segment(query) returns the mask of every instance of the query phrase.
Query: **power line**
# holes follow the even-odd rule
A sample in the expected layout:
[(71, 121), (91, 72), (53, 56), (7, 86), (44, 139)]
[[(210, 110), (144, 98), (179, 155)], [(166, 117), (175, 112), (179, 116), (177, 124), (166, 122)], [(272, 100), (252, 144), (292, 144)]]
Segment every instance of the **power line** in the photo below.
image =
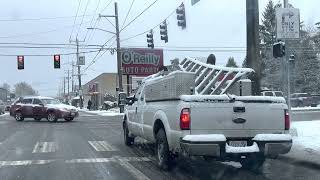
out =
[[(76, 17), (75, 15), (73, 26), (74, 24), (75, 25), (78, 14), (80, 8), (81, 2), (81, 0), (79, 0), (78, 7), (76, 13)], [(69, 38), (69, 42), (71, 40), (71, 36), (72, 36), (74, 30), (74, 26), (73, 27)]]
[[(130, 7), (127, 13), (125, 18), (121, 27), (122, 27), (123, 27), (126, 22), (127, 19), (129, 14), (130, 14), (130, 12), (135, 1), (136, 0), (132, 0)], [(122, 29), (123, 28), (121, 28), (121, 29)]]
[[(53, 46), (0, 46), (0, 49), (11, 49), (9, 48), (13, 49), (11, 48), (17, 49), (21, 48), (22, 49), (76, 49), (76, 47), (69, 47)], [(98, 47), (93, 48), (95, 47), (83, 47), (80, 49), (102, 49)]]
[[(62, 56), (74, 55), (78, 53), (73, 53), (75, 52), (71, 53), (63, 53), (47, 54), (25, 54), (22, 56), (35, 57), (44, 57), (55, 56), (53, 55), (58, 54)], [(93, 50), (91, 51), (86, 51), (78, 52), (84, 54), (85, 54), (97, 52), (99, 50)], [(0, 54), (0, 56), (19, 56), (16, 54)], [(19, 55), (21, 55), (20, 53)]]
[(138, 15), (131, 21), (125, 26), (119, 31), (121, 32), (122, 31), (130, 25), (144, 13), (158, 1), (159, 0), (156, 0), (146, 8)]
[[(142, 35), (150, 31), (150, 28), (149, 29), (135, 35), (121, 40), (121, 42), (129, 40)], [(164, 20), (168, 19), (169, 17), (175, 13), (175, 10), (171, 12)], [(159, 25), (163, 23), (163, 21), (162, 21), (156, 25), (155, 26), (151, 28), (152, 30), (159, 26)]]
[[(64, 30), (65, 28), (69, 28), (73, 27), (72, 28), (76, 26), (78, 26), (81, 24), (78, 24), (70, 26), (65, 26), (60, 29), (59, 27), (59, 29), (55, 29), (46, 31), (39, 32), (29, 33), (14, 35), (8, 36), (0, 36), (0, 39), (14, 38), (19, 37), (28, 36), (32, 36), (36, 35), (45, 34), (58, 31), (60, 30)], [(86, 24), (90, 22), (90, 21), (86, 22), (84, 23)]]
[(109, 8), (110, 3), (111, 5), (112, 0), (109, 0), (109, 1), (105, 7), (99, 12), (102, 13), (107, 9), (108, 6)]
[[(84, 17), (82, 17), (82, 18), (79, 28), (78, 26), (77, 38), (79, 33), (79, 32), (83, 23)], [(85, 16), (88, 6), (90, 2), (90, 0), (87, 0), (87, 2), (83, 16), (84, 16)]]
[[(36, 18), (32, 18), (16, 19), (0, 19), (0, 22), (13, 22), (28, 21), (36, 21), (49, 20), (64, 19), (69, 19), (77, 17), (75, 16), (61, 16), (59, 17), (50, 17)], [(78, 16), (79, 17), (90, 17), (95, 16), (98, 14), (94, 14), (90, 15)]]
[[(94, 15), (96, 13), (100, 4), (101, 0), (99, 0), (97, 4), (96, 8), (94, 12)], [(89, 30), (90, 29), (87, 29), (86, 34), (84, 40), (85, 41), (87, 37)], [(94, 18), (93, 16), (90, 24), (90, 26), (91, 28)], [(99, 18), (96, 18), (95, 25), (94, 25), (95, 27)]]
[[(98, 52), (93, 59), (89, 64), (83, 71), (84, 72), (91, 66), (96, 62), (96, 60), (102, 57), (102, 55), (103, 55), (107, 52), (105, 50), (100, 57), (98, 58), (97, 59), (98, 56), (101, 52), (102, 49), (103, 51), (103, 47), (115, 37), (116, 36), (112, 36), (109, 40), (108, 38), (108, 42), (107, 40), (106, 42)], [(110, 47), (111, 47), (113, 43), (112, 44), (106, 49), (110, 49)]]

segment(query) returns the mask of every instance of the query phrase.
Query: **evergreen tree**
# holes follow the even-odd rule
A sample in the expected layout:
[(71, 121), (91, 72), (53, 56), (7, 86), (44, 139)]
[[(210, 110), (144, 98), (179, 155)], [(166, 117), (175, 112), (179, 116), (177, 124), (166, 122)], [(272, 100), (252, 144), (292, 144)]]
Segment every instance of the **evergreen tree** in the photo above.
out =
[(234, 58), (235, 57), (229, 57), (228, 61), (227, 62), (226, 67), (238, 67), (238, 66), (235, 61)]
[(262, 15), (262, 23), (260, 26), (260, 30), (261, 42), (260, 46), (261, 58), (261, 83), (262, 87), (267, 87), (271, 89), (280, 90), (282, 86), (281, 79), (281, 72), (280, 65), (281, 63), (279, 59), (277, 59), (273, 58), (272, 51), (272, 46), (276, 41), (276, 8), (281, 7), (281, 4), (277, 4), (275, 5), (272, 0), (269, 0), (269, 1)]

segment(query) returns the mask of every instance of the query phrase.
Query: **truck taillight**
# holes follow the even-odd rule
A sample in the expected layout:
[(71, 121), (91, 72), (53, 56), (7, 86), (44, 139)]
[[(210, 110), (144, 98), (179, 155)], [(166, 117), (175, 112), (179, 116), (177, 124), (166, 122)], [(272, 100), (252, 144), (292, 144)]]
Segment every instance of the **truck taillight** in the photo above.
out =
[(181, 130), (190, 130), (191, 118), (190, 113), (190, 109), (188, 108), (184, 108), (186, 109), (182, 109), (180, 116), (180, 126)]
[(290, 128), (290, 119), (288, 110), (285, 110), (284, 114), (285, 116), (285, 130), (289, 130)]

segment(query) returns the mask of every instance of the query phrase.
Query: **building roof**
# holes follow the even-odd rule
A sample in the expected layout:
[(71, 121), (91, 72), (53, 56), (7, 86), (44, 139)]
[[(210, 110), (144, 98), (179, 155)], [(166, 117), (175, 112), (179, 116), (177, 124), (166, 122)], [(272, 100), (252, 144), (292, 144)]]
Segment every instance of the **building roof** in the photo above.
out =
[(85, 86), (92, 83), (97, 81), (99, 79), (104, 76), (113, 75), (117, 75), (117, 73), (101, 73), (101, 74), (97, 76), (91, 80), (89, 81), (85, 84), (82, 86)]

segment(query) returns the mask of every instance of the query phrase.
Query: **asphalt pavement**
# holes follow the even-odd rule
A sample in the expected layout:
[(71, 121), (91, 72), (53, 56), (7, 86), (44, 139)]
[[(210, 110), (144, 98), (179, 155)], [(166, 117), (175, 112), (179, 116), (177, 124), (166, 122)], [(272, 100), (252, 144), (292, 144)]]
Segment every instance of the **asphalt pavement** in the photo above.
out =
[(207, 162), (199, 158), (184, 158), (177, 162), (176, 167), (169, 172), (162, 171), (157, 168), (154, 155), (154, 145), (140, 139), (131, 147), (124, 146), (121, 124), (121, 116), (106, 117), (84, 113), (80, 113), (80, 117), (71, 122), (64, 122), (50, 123), (43, 119), (39, 123), (31, 119), (26, 119), (22, 122), (17, 122), (11, 117), (7, 115), (0, 116), (0, 180), (14, 180), (18, 179), (29, 180), (36, 180), (40, 179), (51, 180), (85, 180), (106, 179), (110, 180), (115, 179), (142, 179), (146, 180), (151, 179), (224, 179), (228, 180), (237, 179), (273, 179), (320, 179), (320, 168), (315, 165), (292, 160), (285, 157), (281, 157), (276, 160), (267, 160), (263, 168), (263, 172), (259, 174), (242, 169), (240, 164), (235, 162)]

